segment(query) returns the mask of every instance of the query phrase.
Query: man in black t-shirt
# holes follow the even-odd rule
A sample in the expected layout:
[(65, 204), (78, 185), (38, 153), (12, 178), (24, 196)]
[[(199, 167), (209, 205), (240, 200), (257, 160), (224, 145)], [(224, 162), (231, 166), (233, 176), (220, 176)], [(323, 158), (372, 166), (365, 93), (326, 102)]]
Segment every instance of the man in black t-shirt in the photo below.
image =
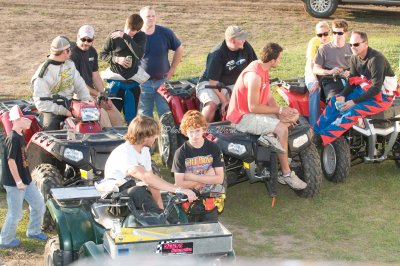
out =
[[(74, 62), (77, 69), (84, 80), (90, 92), (90, 94), (95, 100), (104, 90), (103, 81), (100, 76), (98, 69), (98, 55), (96, 50), (93, 46), (95, 36), (95, 32), (93, 27), (89, 25), (83, 25), (78, 31), (76, 44), (72, 44), (70, 59)], [(110, 100), (101, 102), (102, 111), (101, 112), (100, 123), (102, 127), (121, 126), (123, 125), (123, 120), (121, 114)]]
[(206, 67), (200, 79), (196, 89), (198, 98), (203, 105), (202, 113), (208, 122), (212, 122), (218, 105), (221, 104), (221, 109), (224, 113), (229, 102), (229, 95), (226, 89), (220, 91), (213, 89), (209, 89), (205, 88), (205, 85), (214, 85), (221, 82), (232, 89), (240, 73), (253, 61), (257, 59), (257, 57), (251, 45), (246, 41), (247, 33), (239, 27), (231, 25), (225, 30), (225, 40), (219, 44), (208, 54), (207, 58)]
[[(189, 110), (184, 116), (181, 123), (181, 132), (190, 139), (184, 143), (175, 153), (172, 169), (175, 177), (175, 184), (180, 187), (199, 190), (206, 185), (222, 184), (224, 180), (224, 166), (220, 149), (216, 144), (203, 137), (208, 125), (203, 115), (199, 111), (193, 110)], [(204, 200), (201, 199), (192, 203), (188, 203), (183, 205), (184, 210), (188, 213), (189, 222), (217, 221), (218, 217), (218, 213), (214, 198), (208, 198)]]
[(139, 67), (138, 66), (140, 60), (144, 54), (146, 43), (146, 34), (141, 31), (143, 24), (143, 20), (139, 14), (131, 14), (126, 20), (124, 30), (117, 30), (111, 33), (106, 39), (102, 50), (100, 53), (100, 59), (110, 63), (110, 68), (102, 73), (102, 78), (107, 80), (109, 90), (110, 88), (110, 93), (115, 94), (123, 99), (122, 101), (112, 100), (119, 111), (123, 110), (127, 124), (136, 116), (137, 109), (140, 92), (139, 84), (134, 80), (134, 76), (138, 74)]
[(8, 209), (5, 221), (1, 230), (0, 239), (0, 249), (16, 247), (20, 245), (20, 239), (15, 237), (18, 224), (22, 217), (23, 203), (24, 199), (29, 204), (30, 210), (30, 215), (29, 224), (26, 233), (27, 237), (43, 241), (47, 240), (47, 235), (41, 232), (41, 223), (45, 210), (45, 206), (43, 197), (33, 182), (31, 178), (25, 151), (26, 147), (25, 139), (22, 131), (30, 128), (31, 120), (23, 116), (17, 104), (10, 109), (9, 115), (10, 119), (13, 123), (12, 131), (10, 131), (7, 137), (6, 142), (7, 152), (6, 150), (7, 160), (5, 167), (5, 174), (3, 177), (3, 185), (7, 193), (7, 205)]

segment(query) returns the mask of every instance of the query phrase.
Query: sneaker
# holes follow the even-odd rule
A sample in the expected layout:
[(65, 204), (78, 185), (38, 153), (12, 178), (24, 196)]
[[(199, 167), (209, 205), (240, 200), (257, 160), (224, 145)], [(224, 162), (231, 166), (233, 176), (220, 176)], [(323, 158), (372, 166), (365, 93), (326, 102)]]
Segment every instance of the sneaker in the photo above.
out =
[(286, 151), (281, 145), (277, 138), (273, 137), (274, 136), (261, 135), (258, 140), (258, 143), (266, 147), (271, 147), (273, 151), (277, 152), (278, 153), (286, 153)]
[(41, 241), (46, 241), (48, 238), (47, 234), (43, 233), (40, 233), (35, 235), (31, 235), (27, 233), (26, 236), (29, 238), (35, 239)]
[(18, 238), (14, 238), (10, 243), (6, 244), (0, 244), (0, 249), (12, 248), (17, 247), (20, 245), (20, 239)]
[(295, 173), (294, 171), (291, 171), (291, 173), (286, 175), (284, 175), (280, 172), (278, 175), (277, 181), (281, 184), (284, 185), (286, 184), (290, 186), (292, 189), (297, 190), (302, 190), (306, 188), (307, 187), (307, 183), (306, 183), (299, 178)]

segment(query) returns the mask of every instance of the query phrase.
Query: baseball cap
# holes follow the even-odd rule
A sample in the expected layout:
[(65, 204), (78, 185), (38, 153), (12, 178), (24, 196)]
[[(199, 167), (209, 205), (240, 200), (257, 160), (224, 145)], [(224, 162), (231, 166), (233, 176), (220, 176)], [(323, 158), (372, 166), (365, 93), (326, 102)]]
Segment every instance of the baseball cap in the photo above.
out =
[(15, 105), (10, 109), (9, 114), (9, 119), (10, 121), (14, 121), (20, 118), (24, 117), (18, 105)]
[(231, 25), (226, 29), (225, 34), (225, 38), (228, 39), (235, 38), (243, 40), (246, 40), (248, 35), (244, 30), (239, 27), (235, 25)]
[(67, 37), (63, 36), (58, 36), (52, 40), (50, 51), (53, 53), (56, 53), (61, 52), (69, 48), (70, 47), (70, 43)]
[(81, 26), (78, 32), (78, 34), (80, 38), (87, 37), (91, 39), (93, 39), (95, 35), (95, 32), (93, 27), (89, 25), (85, 25)]

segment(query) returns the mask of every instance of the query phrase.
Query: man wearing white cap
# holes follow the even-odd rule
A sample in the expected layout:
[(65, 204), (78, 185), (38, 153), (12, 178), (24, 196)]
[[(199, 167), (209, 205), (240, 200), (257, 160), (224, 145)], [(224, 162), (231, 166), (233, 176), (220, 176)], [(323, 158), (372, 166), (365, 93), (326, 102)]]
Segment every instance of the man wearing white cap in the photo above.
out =
[(56, 94), (72, 99), (74, 92), (79, 100), (89, 100), (91, 99), (88, 88), (86, 86), (85, 82), (76, 69), (74, 63), (69, 59), (71, 53), (69, 40), (63, 36), (58, 36), (51, 42), (50, 54), (45, 62), (41, 64), (32, 78), (31, 83), (33, 90), (33, 99), (36, 107), (41, 114), (44, 130), (55, 130), (59, 129), (60, 122), (64, 121), (66, 117), (72, 116), (71, 112), (63, 106), (48, 100), (41, 100), (40, 97), (51, 97)]
[(20, 239), (15, 237), (18, 224), (22, 217), (23, 203), (24, 199), (29, 204), (30, 210), (30, 218), (28, 227), (26, 233), (27, 237), (43, 241), (47, 240), (47, 235), (41, 232), (41, 223), (45, 210), (45, 206), (43, 197), (33, 182), (30, 175), (29, 166), (25, 152), (26, 146), (23, 130), (30, 128), (31, 120), (24, 117), (19, 107), (16, 105), (10, 109), (9, 116), (13, 124), (12, 130), (8, 135), (6, 139), (7, 154), (7, 164), (5, 164), (5, 174), (3, 182), (4, 187), (7, 193), (7, 202), (8, 208), (6, 218), (1, 231), (0, 238), (0, 249), (16, 247), (20, 245)]
[(251, 45), (246, 41), (247, 37), (247, 33), (239, 27), (231, 24), (225, 31), (225, 40), (221, 43), (220, 43), (208, 54), (205, 69), (200, 79), (196, 89), (197, 96), (203, 105), (202, 113), (206, 118), (207, 122), (212, 122), (218, 105), (221, 104), (221, 111), (225, 112), (229, 102), (229, 96), (227, 90), (223, 89), (222, 91), (204, 88), (207, 85), (214, 85), (221, 81), (226, 86), (231, 86), (232, 89), (239, 75), (252, 61), (257, 60), (257, 57)]
[[(71, 46), (71, 60), (74, 62), (77, 69), (84, 80), (89, 90), (92, 97), (97, 98), (104, 90), (103, 81), (100, 76), (98, 69), (98, 55), (96, 50), (93, 46), (95, 36), (95, 32), (93, 27), (89, 25), (84, 25), (78, 30), (76, 45)], [(123, 120), (121, 115), (112, 102), (110, 101), (100, 103), (102, 108), (101, 113), (100, 123), (103, 127), (118, 126), (123, 126)]]

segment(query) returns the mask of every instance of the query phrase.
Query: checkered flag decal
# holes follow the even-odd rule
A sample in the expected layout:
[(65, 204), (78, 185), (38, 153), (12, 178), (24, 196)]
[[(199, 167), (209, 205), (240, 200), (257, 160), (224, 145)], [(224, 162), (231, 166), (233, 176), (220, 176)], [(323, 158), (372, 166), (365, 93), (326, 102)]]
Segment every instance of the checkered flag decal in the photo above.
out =
[(162, 253), (162, 245), (164, 244), (171, 243), (175, 243), (178, 241), (174, 240), (168, 240), (166, 241), (160, 241), (158, 245), (157, 244), (156, 254), (161, 253)]

